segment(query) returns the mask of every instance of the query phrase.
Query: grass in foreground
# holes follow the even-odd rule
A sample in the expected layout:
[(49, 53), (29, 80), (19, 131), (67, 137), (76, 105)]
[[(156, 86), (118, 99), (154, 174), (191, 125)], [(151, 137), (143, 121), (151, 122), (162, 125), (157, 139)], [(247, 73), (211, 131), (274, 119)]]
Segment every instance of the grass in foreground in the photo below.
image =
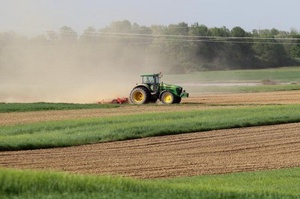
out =
[(66, 199), (81, 198), (170, 198), (234, 198), (238, 199), (253, 198), (300, 198), (300, 168), (293, 169), (289, 169), (260, 172), (239, 173), (222, 175), (205, 176), (185, 178), (158, 180), (141, 180), (118, 177), (100, 176), (93, 176), (75, 175), (64, 173), (45, 172), (13, 170), (7, 169), (0, 169), (0, 194), (2, 199), (11, 198), (62, 198)]
[(84, 109), (90, 109), (109, 108), (115, 108), (121, 106), (117, 104), (82, 104), (62, 103), (48, 103), (40, 102), (38, 103), (0, 103), (0, 113), (17, 112), (39, 111), (54, 110), (65, 110)]
[(157, 113), (123, 116), (119, 116), (104, 118), (81, 119), (77, 120), (48, 122), (10, 126), (4, 126), (0, 127), (0, 150), (16, 150), (33, 149), (57, 147), (70, 146), (101, 142), (113, 141), (174, 134), (204, 131), (219, 129), (223, 129), (264, 125), (270, 125), (282, 123), (300, 122), (300, 104), (294, 105), (261, 106), (207, 110), (182, 112)]

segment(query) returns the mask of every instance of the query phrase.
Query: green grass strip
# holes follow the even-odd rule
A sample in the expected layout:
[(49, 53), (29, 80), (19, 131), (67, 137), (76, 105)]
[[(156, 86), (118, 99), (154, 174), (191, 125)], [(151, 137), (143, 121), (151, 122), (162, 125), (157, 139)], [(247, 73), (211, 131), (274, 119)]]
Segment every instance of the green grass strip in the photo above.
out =
[(212, 71), (204, 71), (184, 74), (174, 75), (164, 75), (164, 82), (179, 82), (177, 81), (192, 82), (194, 83), (199, 82), (248, 82), (259, 82), (267, 79), (276, 81), (281, 82), (300, 82), (300, 67), (298, 66), (296, 67), (288, 67), (276, 68), (264, 69), (242, 70), (234, 70)]
[(214, 92), (219, 93), (217, 92), (224, 93), (224, 92), (231, 93), (249, 93), (268, 92), (287, 91), (289, 91), (300, 90), (300, 84), (284, 84), (280, 85), (267, 85), (247, 86), (199, 86), (185, 86), (185, 89), (189, 91), (191, 93), (199, 93), (210, 92)]
[(40, 102), (38, 103), (0, 103), (0, 113), (19, 112), (39, 111), (54, 110), (64, 110), (85, 109), (90, 109), (109, 108), (113, 108), (120, 107), (120, 105), (116, 104), (83, 104), (63, 103), (50, 103)]
[(136, 115), (121, 116), (63, 121), (47, 122), (10, 126), (4, 126), (0, 127), (0, 150), (19, 150), (58, 147), (79, 145), (91, 143), (103, 142), (139, 138), (183, 133), (242, 127), (265, 125), (269, 125), (283, 123), (300, 122), (300, 104), (298, 105), (276, 105), (236, 108), (232, 108), (208, 110), (202, 110), (183, 112), (153, 113)]
[[(236, 193), (240, 194), (251, 193), (257, 196), (262, 196), (262, 198), (300, 198), (300, 168), (295, 168), (291, 169), (283, 169), (267, 171), (251, 172), (237, 173), (218, 175), (210, 175), (197, 177), (177, 178), (162, 180), (157, 181), (162, 182), (168, 183), (168, 185), (174, 185), (181, 188), (185, 188), (197, 190), (201, 190), (209, 192), (213, 191), (221, 193)], [(264, 197), (269, 194), (271, 194), (267, 197)]]
[(285, 199), (299, 198), (300, 194), (300, 168), (288, 169), (260, 172), (239, 173), (222, 175), (202, 176), (196, 177), (161, 180), (141, 180), (118, 177), (77, 175), (64, 173), (18, 170), (4, 169), (0, 169), (0, 194), (2, 199), (13, 198), (30, 198), (34, 199), (51, 198), (62, 198), (66, 199), (87, 198), (91, 199), (96, 198), (137, 198), (141, 199), (148, 198), (170, 198), (174, 199), (179, 198), (230, 198), (243, 199), (254, 198), (258, 199), (271, 198), (287, 198)]

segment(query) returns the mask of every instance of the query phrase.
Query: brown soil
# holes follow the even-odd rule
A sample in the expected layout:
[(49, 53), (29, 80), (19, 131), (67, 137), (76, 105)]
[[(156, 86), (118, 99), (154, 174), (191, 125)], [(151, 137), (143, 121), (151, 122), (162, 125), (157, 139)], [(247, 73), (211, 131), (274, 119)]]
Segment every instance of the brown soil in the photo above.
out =
[(0, 125), (10, 125), (30, 123), (46, 121), (54, 121), (72, 119), (88, 118), (97, 117), (105, 117), (121, 115), (125, 115), (145, 113), (158, 112), (166, 112), (179, 111), (194, 110), (215, 109), (221, 107), (215, 106), (210, 106), (198, 104), (185, 104), (176, 106), (176, 107), (172, 106), (168, 106), (161, 104), (153, 105), (133, 106), (122, 106), (118, 108), (100, 109), (71, 110), (51, 111), (22, 112), (18, 113), (19, 112), (9, 113), (0, 113)]
[(300, 166), (300, 137), (299, 135), (300, 123), (290, 124), (227, 130), (223, 130), (149, 138), (116, 142), (97, 144), (74, 147), (28, 151), (6, 152), (0, 152), (0, 166), (5, 167), (36, 169), (50, 169), (70, 172), (74, 173), (93, 174), (108, 174), (121, 175), (142, 178), (156, 178), (180, 176), (189, 176), (198, 175), (261, 170), (283, 168)]
[[(261, 170), (296, 167), (300, 167), (300, 123), (235, 129), (212, 131), (177, 135), (156, 137), (116, 142), (89, 145), (74, 147), (28, 151), (0, 152), (0, 167), (55, 170), (87, 174), (108, 174), (128, 176), (140, 178), (159, 178), (179, 176), (187, 176)], [(141, 112), (158, 111), (174, 111), (173, 106), (132, 106), (106, 110), (53, 111), (28, 113), (0, 114), (2, 124), (12, 124), (16, 115), (17, 122), (34, 122), (48, 120), (54, 120), (85, 117), (96, 117), (125, 114), (137, 114)], [(241, 94), (225, 94), (216, 96), (210, 95), (184, 100), (187, 104), (176, 107), (182, 111), (199, 108), (211, 108), (202, 103), (208, 104), (249, 104), (295, 103), (299, 103), (300, 92), (278, 92), (276, 93)], [(197, 102), (201, 104), (188, 104), (188, 102)], [(222, 102), (219, 97), (224, 97)], [(6, 118), (4, 123), (2, 118)]]
[(0, 125), (10, 125), (45, 121), (49, 121), (84, 118), (98, 117), (102, 117), (120, 115), (136, 114), (150, 112), (168, 112), (177, 111), (200, 110), (224, 107), (225, 104), (227, 107), (241, 105), (246, 106), (256, 104), (260, 105), (267, 104), (296, 104), (300, 103), (300, 91), (287, 91), (285, 92), (276, 92), (231, 94), (216, 94), (192, 96), (189, 98), (184, 98), (179, 106), (168, 106), (161, 104), (145, 106), (125, 106), (118, 108), (104, 109), (82, 110), (54, 111), (44, 111), (20, 113), (0, 113)]
[(206, 104), (299, 104), (300, 102), (300, 91), (281, 91), (279, 92), (273, 92), (251, 93), (246, 93), (224, 94), (218, 94), (200, 95), (198, 96), (185, 99), (185, 102), (194, 102)]

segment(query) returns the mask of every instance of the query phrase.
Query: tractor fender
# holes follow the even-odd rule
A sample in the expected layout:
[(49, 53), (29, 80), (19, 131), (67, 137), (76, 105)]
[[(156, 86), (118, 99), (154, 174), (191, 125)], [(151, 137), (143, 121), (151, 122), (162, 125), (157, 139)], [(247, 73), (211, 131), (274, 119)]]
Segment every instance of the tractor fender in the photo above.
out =
[(157, 99), (161, 99), (162, 95), (166, 92), (167, 92), (169, 91), (165, 90), (163, 91), (159, 94), (159, 98)]
[(136, 89), (135, 88), (143, 87), (146, 88), (150, 93), (150, 89), (148, 85), (146, 84), (139, 84), (135, 86), (132, 90)]

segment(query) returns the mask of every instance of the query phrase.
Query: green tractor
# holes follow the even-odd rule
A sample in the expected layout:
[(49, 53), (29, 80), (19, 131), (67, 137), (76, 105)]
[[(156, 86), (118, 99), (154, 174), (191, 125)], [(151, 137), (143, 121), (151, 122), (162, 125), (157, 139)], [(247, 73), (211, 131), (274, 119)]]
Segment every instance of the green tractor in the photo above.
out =
[(159, 73), (157, 74), (145, 74), (141, 75), (142, 79), (142, 83), (141, 84), (137, 84), (132, 90), (129, 98), (132, 103), (136, 104), (155, 103), (158, 99), (164, 103), (165, 104), (167, 104), (180, 103), (182, 97), (188, 97), (189, 95), (188, 93), (179, 86), (167, 84), (160, 82), (161, 74)]

